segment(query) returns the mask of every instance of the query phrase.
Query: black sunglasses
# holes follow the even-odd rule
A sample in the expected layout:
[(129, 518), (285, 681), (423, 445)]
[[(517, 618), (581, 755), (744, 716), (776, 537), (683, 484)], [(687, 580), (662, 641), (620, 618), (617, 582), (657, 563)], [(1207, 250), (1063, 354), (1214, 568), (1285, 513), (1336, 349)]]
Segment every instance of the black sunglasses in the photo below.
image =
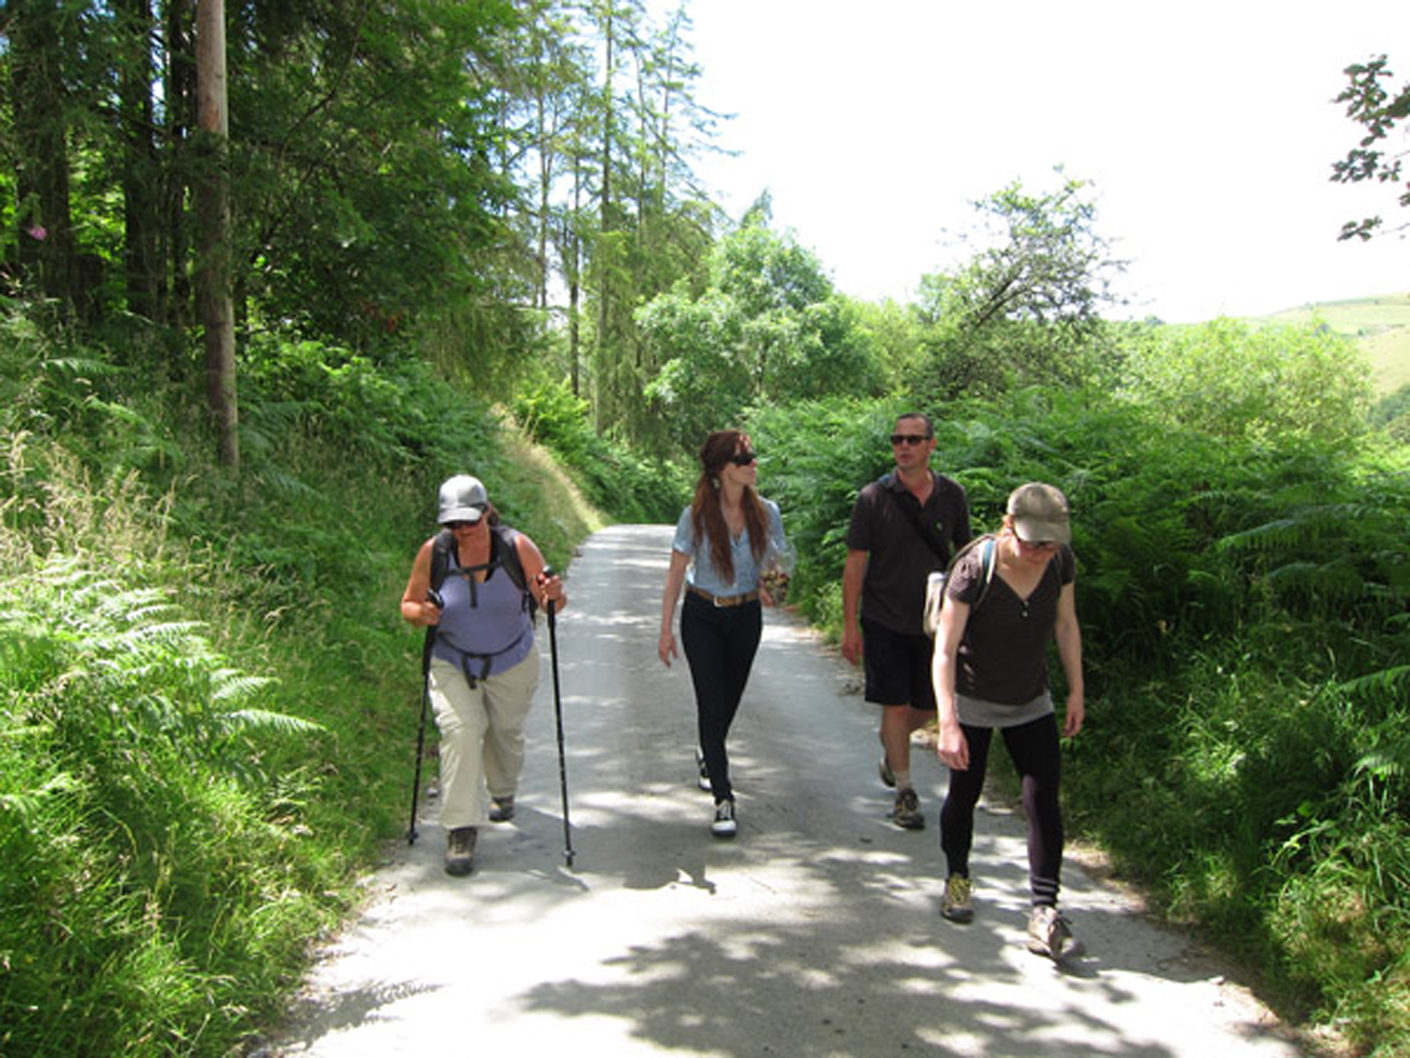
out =
[(453, 531), (473, 527), (483, 521), (486, 510), (486, 506), (479, 504), (471, 504), (471, 508), (481, 511), (481, 517), (475, 521), (463, 520), (455, 520), (441, 523), (447, 528)]
[(756, 454), (752, 451), (744, 451), (746, 452), (737, 453), (729, 457), (729, 461), (735, 465), (740, 467), (744, 467), (753, 464), (756, 459)]
[(931, 438), (927, 435), (905, 434), (896, 433), (890, 436), (890, 443), (894, 446), (905, 444), (918, 446)]

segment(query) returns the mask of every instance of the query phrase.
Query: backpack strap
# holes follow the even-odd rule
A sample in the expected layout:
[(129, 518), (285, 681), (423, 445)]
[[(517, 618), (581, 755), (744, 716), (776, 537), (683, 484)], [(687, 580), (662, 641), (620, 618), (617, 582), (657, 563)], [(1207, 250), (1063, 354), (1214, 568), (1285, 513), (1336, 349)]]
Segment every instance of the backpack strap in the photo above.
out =
[(997, 538), (992, 534), (985, 534), (981, 538), (982, 543), (981, 560), (982, 588), (979, 596), (971, 608), (971, 612), (981, 604), (987, 595), (992, 584), (996, 566), (996, 552)]
[[(451, 557), (456, 554), (456, 546), (453, 533), (448, 529), (441, 529), (433, 539), (431, 559), (430, 588), (434, 600), (439, 604), (439, 590), (445, 580)], [(423, 677), (428, 676), (437, 630), (436, 625), (427, 626), (423, 646)]]
[(497, 560), (511, 580), (520, 590), (524, 597), (524, 605), (532, 620), (536, 619), (538, 603), (528, 586), (517, 544), (520, 534), (513, 528), (506, 526), (493, 526), (492, 531), (499, 546)]
[(458, 566), (458, 552), (453, 533), (448, 529), (441, 529), (433, 539), (433, 547), (431, 561), (430, 586), (433, 591), (438, 591), (445, 580), (451, 559), (455, 558)]
[(946, 568), (946, 581), (948, 582), (956, 566), (961, 559), (976, 549), (980, 549), (981, 571), (981, 590), (979, 596), (971, 605), (971, 613), (981, 605), (990, 590), (996, 569), (997, 537), (990, 532), (970, 541), (957, 551)]

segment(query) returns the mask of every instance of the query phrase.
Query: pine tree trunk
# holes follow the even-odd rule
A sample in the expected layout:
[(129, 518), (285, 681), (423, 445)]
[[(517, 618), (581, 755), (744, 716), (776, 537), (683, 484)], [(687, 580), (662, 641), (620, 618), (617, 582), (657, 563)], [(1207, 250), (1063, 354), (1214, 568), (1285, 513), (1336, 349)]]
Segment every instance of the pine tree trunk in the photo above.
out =
[(15, 135), (18, 148), (16, 177), (19, 260), (22, 269), (43, 295), (70, 306), (76, 300), (74, 247), (70, 213), (69, 176), (60, 49), (53, 44), (60, 39), (58, 6), (54, 0), (10, 0), (8, 26)]
[(227, 88), (226, 84), (224, 0), (198, 0), (197, 9), (196, 44), (199, 173), (196, 183), (198, 242), (197, 278), (201, 318), (205, 333), (207, 404), (217, 433), (220, 462), (238, 473), (239, 457), (233, 319), (230, 272), (230, 246)]

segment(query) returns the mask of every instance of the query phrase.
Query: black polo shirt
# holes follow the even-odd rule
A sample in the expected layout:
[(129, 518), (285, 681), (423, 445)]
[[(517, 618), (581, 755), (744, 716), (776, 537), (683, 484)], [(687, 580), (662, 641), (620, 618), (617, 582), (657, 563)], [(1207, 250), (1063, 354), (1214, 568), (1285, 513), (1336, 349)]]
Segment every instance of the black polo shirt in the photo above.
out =
[[(956, 481), (932, 470), (933, 489), (923, 508), (893, 471), (864, 487), (855, 502), (846, 538), (847, 549), (869, 553), (860, 606), (860, 617), (902, 634), (924, 634), (922, 621), (926, 580), (929, 572), (944, 569), (951, 553), (972, 539), (966, 493)], [(937, 556), (896, 504), (896, 500), (919, 512), (923, 524), (930, 525), (949, 548), (944, 558)]]

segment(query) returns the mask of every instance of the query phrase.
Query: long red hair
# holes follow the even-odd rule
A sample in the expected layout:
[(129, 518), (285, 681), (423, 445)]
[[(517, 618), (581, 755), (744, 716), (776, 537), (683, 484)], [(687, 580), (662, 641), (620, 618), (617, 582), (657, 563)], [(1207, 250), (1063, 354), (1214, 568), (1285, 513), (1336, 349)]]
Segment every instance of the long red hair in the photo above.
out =
[[(720, 494), (719, 474), (742, 444), (748, 448), (748, 436), (737, 429), (712, 432), (706, 439), (700, 451), (701, 472), (696, 484), (692, 507), (692, 524), (697, 548), (702, 540), (708, 539), (711, 559), (715, 568), (726, 581), (733, 581), (734, 573), (730, 544), (730, 534), (723, 515)], [(741, 502), (752, 553), (757, 561), (761, 562), (768, 540), (767, 516), (763, 505), (753, 488), (745, 486)]]

